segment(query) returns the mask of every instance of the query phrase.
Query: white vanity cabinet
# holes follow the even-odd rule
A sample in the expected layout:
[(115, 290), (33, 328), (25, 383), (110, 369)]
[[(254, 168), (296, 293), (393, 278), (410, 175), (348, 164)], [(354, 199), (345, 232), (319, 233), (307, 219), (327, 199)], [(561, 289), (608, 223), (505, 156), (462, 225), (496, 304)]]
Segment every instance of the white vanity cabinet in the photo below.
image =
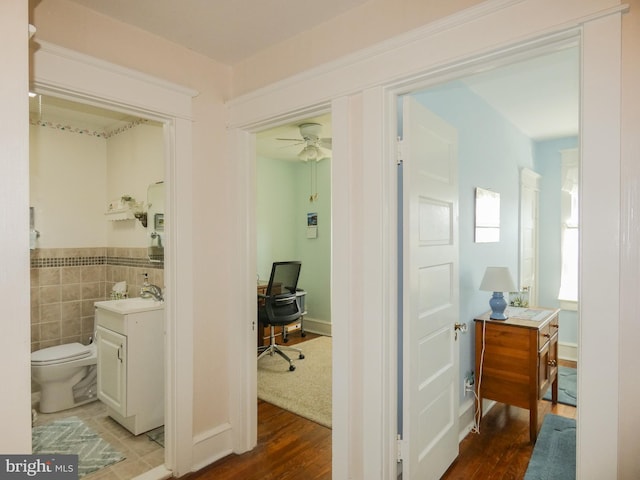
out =
[(108, 415), (136, 435), (164, 425), (164, 310), (162, 302), (140, 299), (125, 299), (95, 302), (96, 339), (98, 356), (97, 361), (97, 383), (98, 397), (107, 407)]

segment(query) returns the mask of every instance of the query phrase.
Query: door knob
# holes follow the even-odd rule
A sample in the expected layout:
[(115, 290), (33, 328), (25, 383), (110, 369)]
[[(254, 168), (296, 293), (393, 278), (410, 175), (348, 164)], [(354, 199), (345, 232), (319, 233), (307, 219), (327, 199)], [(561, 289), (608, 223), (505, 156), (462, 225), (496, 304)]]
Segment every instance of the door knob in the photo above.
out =
[(463, 333), (467, 332), (468, 327), (466, 323), (457, 323), (457, 321), (454, 325), (454, 332), (455, 330), (454, 340), (457, 340), (458, 331), (462, 332)]

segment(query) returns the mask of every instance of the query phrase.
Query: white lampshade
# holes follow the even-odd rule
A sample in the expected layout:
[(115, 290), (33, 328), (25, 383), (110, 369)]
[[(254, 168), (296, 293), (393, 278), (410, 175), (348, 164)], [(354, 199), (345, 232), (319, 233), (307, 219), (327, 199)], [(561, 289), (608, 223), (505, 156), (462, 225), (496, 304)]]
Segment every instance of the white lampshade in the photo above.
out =
[(516, 287), (510, 273), (509, 269), (506, 267), (487, 267), (479, 289), (483, 291), (500, 292), (512, 292), (516, 291)]

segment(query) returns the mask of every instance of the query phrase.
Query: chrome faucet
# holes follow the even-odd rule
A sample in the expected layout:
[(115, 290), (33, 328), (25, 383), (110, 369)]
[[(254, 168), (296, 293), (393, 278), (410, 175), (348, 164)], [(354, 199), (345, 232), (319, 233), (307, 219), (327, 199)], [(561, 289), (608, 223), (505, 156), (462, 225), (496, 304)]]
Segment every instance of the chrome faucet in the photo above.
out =
[(164, 300), (161, 288), (159, 286), (149, 283), (148, 278), (148, 273), (143, 273), (144, 279), (143, 284), (140, 291), (140, 296), (143, 298), (153, 297), (156, 301), (162, 301)]

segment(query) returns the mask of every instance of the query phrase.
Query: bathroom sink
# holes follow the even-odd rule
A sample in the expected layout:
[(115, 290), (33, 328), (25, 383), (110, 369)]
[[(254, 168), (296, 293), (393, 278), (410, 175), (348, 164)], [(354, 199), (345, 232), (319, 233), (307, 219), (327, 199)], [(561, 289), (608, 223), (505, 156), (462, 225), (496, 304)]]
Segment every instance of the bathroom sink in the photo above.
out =
[(146, 298), (137, 297), (131, 298), (94, 302), (97, 308), (102, 308), (120, 314), (126, 314), (163, 309), (164, 307), (164, 302), (156, 300), (152, 298)]

